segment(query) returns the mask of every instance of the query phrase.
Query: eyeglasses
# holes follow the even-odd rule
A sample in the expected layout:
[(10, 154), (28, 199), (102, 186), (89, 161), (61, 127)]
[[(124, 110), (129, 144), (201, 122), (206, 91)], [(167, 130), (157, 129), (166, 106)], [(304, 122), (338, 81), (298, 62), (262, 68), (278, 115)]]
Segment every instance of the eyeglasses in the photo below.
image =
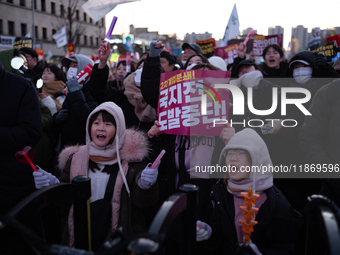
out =
[(245, 150), (239, 149), (237, 150), (228, 150), (227, 155), (226, 153), (226, 157), (231, 158), (232, 156), (236, 156), (238, 158), (242, 158), (247, 156), (247, 151)]

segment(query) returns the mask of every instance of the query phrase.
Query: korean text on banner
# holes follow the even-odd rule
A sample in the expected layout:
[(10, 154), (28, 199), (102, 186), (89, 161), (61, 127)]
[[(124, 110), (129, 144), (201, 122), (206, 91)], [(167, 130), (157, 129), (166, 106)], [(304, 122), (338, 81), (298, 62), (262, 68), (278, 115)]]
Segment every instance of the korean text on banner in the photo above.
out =
[(278, 46), (282, 47), (283, 40), (281, 39), (283, 38), (282, 34), (272, 35), (265, 36), (257, 34), (254, 34), (253, 41), (253, 49), (255, 56), (261, 56), (263, 55), (263, 51), (268, 45), (275, 44), (280, 45)]
[(1, 35), (0, 38), (0, 47), (5, 47), (12, 48), (16, 37), (4, 36)]
[(66, 26), (63, 27), (63, 28), (58, 31), (56, 31), (58, 32), (51, 37), (56, 41), (57, 47), (58, 48), (60, 48), (66, 45), (67, 45), (67, 39), (66, 30)]
[(216, 46), (215, 39), (213, 38), (209, 38), (211, 39), (203, 40), (201, 41), (196, 39), (196, 43), (200, 46), (202, 50), (202, 54), (206, 57), (208, 58), (214, 55), (214, 49)]
[(215, 48), (215, 55), (221, 57), (226, 63), (226, 65), (230, 64), (234, 62), (234, 58), (238, 57), (237, 48), (239, 44), (233, 44), (223, 47)]
[[(158, 118), (160, 125), (160, 131), (167, 134), (186, 135), (218, 136), (224, 126), (220, 125), (214, 126), (214, 120), (228, 120), (229, 114), (229, 91), (226, 89), (218, 89), (214, 87), (219, 84), (229, 84), (230, 76), (230, 72), (203, 70), (177, 70), (177, 71), (161, 74), (160, 89), (158, 107)], [(206, 101), (206, 104), (201, 103)]]
[(83, 10), (92, 18), (94, 22), (96, 22), (102, 18), (108, 13), (116, 7), (117, 5), (132, 2), (139, 1), (137, 0), (100, 0), (102, 1), (94, 0), (89, 0), (83, 5), (82, 6)]

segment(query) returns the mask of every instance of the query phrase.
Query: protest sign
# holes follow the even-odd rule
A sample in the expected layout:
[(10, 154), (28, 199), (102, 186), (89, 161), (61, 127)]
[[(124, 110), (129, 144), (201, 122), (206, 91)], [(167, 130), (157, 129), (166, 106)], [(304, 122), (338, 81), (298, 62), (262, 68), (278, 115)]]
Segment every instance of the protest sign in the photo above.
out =
[(215, 39), (214, 38), (210, 38), (212, 39), (209, 39), (201, 41), (196, 39), (197, 44), (201, 47), (203, 55), (208, 58), (214, 55), (214, 47), (216, 47)]
[(39, 61), (44, 59), (44, 50), (42, 49), (33, 49), (37, 52), (38, 56), (38, 59)]
[(336, 34), (338, 35), (331, 36), (326, 38), (326, 41), (329, 42), (334, 42), (335, 49), (336, 48), (340, 48), (340, 34)]
[[(226, 89), (215, 89), (215, 85), (220, 84), (228, 84), (230, 80), (230, 73), (221, 71), (199, 70), (180, 70), (161, 74), (160, 88), (158, 108), (158, 118), (160, 125), (160, 131), (167, 134), (186, 135), (193, 135), (214, 136), (219, 135), (223, 126), (214, 127), (214, 119), (228, 119), (229, 115), (229, 91)], [(205, 109), (203, 109), (202, 102), (206, 102)]]
[(283, 38), (282, 34), (272, 35), (265, 36), (257, 34), (254, 34), (253, 41), (253, 51), (256, 57), (257, 56), (262, 57), (263, 53), (263, 51), (268, 45), (275, 44), (279, 45), (282, 49)]
[(311, 51), (313, 52), (320, 53), (324, 54), (327, 58), (328, 59), (326, 60), (330, 62), (332, 58), (336, 55), (336, 53), (335, 49), (334, 44), (331, 43), (331, 44), (325, 46), (321, 46)]
[(235, 59), (238, 55), (237, 52), (237, 48), (239, 44), (232, 44), (224, 47), (215, 48), (215, 55), (220, 57), (225, 60), (226, 64), (226, 65), (230, 64), (234, 62), (234, 57)]
[(15, 37), (7, 36), (5, 36), (1, 35), (0, 38), (0, 47), (12, 48), (14, 43)]
[(21, 47), (25, 47), (32, 48), (33, 44), (33, 40), (32, 38), (20, 37), (16, 37), (13, 45), (13, 48), (18, 49), (23, 48)]

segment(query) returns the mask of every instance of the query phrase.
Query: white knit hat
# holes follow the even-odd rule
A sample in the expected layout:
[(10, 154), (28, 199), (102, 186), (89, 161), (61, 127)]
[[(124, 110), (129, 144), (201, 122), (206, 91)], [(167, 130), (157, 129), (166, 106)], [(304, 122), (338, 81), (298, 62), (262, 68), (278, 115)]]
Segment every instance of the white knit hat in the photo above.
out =
[(221, 57), (215, 56), (213, 56), (208, 59), (208, 60), (210, 64), (218, 68), (222, 71), (227, 71), (227, 67), (225, 62)]

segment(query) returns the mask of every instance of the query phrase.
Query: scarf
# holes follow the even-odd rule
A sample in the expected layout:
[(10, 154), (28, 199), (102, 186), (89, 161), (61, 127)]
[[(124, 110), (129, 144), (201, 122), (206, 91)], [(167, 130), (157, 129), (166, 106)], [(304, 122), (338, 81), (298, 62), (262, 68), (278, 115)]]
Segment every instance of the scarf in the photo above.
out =
[(64, 82), (60, 81), (53, 81), (55, 82), (45, 83), (44, 84), (42, 88), (42, 93), (46, 95), (47, 96), (51, 96), (51, 97), (56, 105), (57, 110), (58, 112), (62, 109), (62, 105), (56, 98), (58, 94), (62, 94), (62, 90), (66, 87), (66, 84)]

